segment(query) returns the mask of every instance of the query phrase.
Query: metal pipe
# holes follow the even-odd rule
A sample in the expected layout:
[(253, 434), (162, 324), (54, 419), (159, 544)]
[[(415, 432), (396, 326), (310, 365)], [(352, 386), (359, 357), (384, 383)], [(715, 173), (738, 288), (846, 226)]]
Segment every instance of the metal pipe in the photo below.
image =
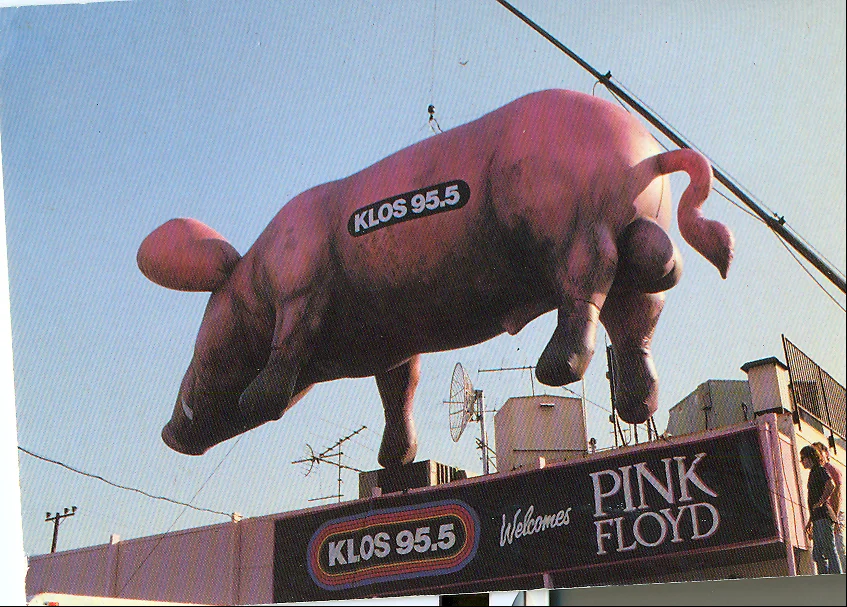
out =
[[(814, 252), (793, 234), (784, 227), (785, 220), (770, 215), (741, 190), (732, 180), (721, 171), (713, 166), (714, 177), (726, 187), (742, 202), (762, 220), (765, 224), (799, 253), (843, 292), (847, 292), (847, 285), (840, 273)], [(692, 147), (671, 129), (618, 86), (611, 82), (611, 72), (602, 74), (550, 34), (505, 0), (496, 1), (523, 21), (538, 33), (580, 65), (608, 89), (623, 100), (678, 146), (682, 148)]]
[(785, 545), (788, 576), (792, 577), (797, 575), (796, 563), (793, 544), (791, 537), (792, 531), (789, 520), (785, 493), (788, 489), (787, 484), (788, 480), (784, 469), (782, 455), (782, 441), (779, 436), (778, 423), (778, 415), (769, 413), (770, 420), (765, 422), (769, 437), (769, 441), (771, 448), (772, 467), (771, 472), (775, 478), (773, 479), (774, 491), (778, 504), (778, 512), (783, 533), (783, 540)]

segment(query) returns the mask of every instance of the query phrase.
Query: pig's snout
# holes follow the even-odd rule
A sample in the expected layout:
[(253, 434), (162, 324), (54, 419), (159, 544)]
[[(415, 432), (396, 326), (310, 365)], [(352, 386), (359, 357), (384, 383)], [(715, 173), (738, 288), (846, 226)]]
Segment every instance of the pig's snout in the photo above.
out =
[(216, 443), (207, 441), (208, 432), (202, 428), (202, 415), (198, 415), (191, 403), (191, 397), (196, 387), (195, 371), (190, 367), (182, 381), (171, 419), (164, 427), (161, 434), (163, 440), (167, 446), (177, 452), (189, 455), (201, 455)]
[(279, 417), (264, 415), (262, 411), (258, 411), (242, 406), (241, 401), (242, 392), (236, 386), (226, 385), (209, 385), (199, 378), (192, 367), (187, 371), (180, 388), (170, 421), (164, 427), (161, 434), (163, 440), (168, 447), (180, 453), (191, 455), (201, 455), (217, 444)]
[(189, 406), (181, 390), (171, 419), (163, 428), (161, 436), (167, 446), (177, 452), (189, 455), (202, 455), (211, 445), (203, 445), (198, 439), (202, 434), (196, 427), (194, 410)]

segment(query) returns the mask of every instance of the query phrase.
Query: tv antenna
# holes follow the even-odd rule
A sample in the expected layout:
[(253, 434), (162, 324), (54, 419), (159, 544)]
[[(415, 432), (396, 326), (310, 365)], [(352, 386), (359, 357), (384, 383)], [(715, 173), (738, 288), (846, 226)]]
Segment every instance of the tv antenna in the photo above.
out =
[(450, 386), (449, 397), (445, 402), (449, 407), (449, 423), (452, 440), (457, 443), (469, 422), (480, 422), (480, 437), (477, 441), (477, 446), (482, 453), (483, 475), (489, 475), (489, 463), (491, 450), (488, 445), (486, 434), (484, 416), (485, 411), (484, 404), (483, 391), (474, 389), (471, 381), (461, 363), (457, 363), (454, 369)]
[(535, 396), (534, 381), (534, 377), (533, 372), (536, 366), (522, 366), (518, 367), (508, 367), (489, 369), (479, 369), (478, 373), (487, 372), (516, 371), (521, 371), (528, 370), (531, 386), (531, 392), (532, 396)]
[(364, 425), (355, 431), (341, 438), (329, 447), (316, 454), (313, 448), (307, 442), (306, 446), (309, 452), (306, 458), (292, 461), (292, 464), (308, 463), (309, 467), (303, 476), (309, 476), (315, 466), (324, 463), (337, 467), (337, 494), (323, 497), (309, 499), (308, 501), (321, 501), (336, 498), (340, 502), (343, 495), (341, 491), (342, 481), (341, 473), (342, 469), (361, 473), (362, 470), (342, 464), (342, 457), (344, 453), (341, 448), (344, 443), (367, 428)]

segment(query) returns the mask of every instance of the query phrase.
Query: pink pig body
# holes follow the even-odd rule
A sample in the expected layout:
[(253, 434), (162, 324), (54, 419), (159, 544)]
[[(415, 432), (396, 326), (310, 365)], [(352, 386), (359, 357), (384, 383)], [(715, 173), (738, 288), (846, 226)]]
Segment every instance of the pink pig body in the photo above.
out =
[[(390, 466), (411, 462), (417, 449), (411, 410), (421, 354), (478, 344), (505, 331), (514, 334), (537, 316), (557, 308), (559, 323), (535, 370), (540, 382), (560, 386), (581, 378), (592, 356), (597, 320), (603, 321), (616, 350), (619, 413), (625, 421), (644, 422), (656, 410), (658, 385), (649, 345), (664, 300), (661, 293), (679, 280), (682, 259), (666, 233), (673, 207), (666, 173), (685, 169), (692, 179), (679, 204), (679, 225), (684, 238), (726, 274), (732, 255), (732, 236), (723, 225), (703, 219), (698, 210), (710, 191), (711, 169), (704, 157), (687, 149), (663, 154), (652, 136), (624, 110), (593, 97), (568, 91), (545, 91), (525, 96), (477, 120), (406, 148), (347, 178), (312, 188), (287, 203), (240, 261), (233, 265), (230, 249), (203, 244), (202, 263), (188, 264), (162, 244), (183, 219), (163, 225), (141, 244), (138, 263), (147, 276), (166, 286), (198, 284), (205, 289), (217, 275), (229, 275), (214, 288), (171, 421), (162, 433), (168, 446), (195, 455), (226, 439), (278, 417), (315, 383), (344, 377), (375, 376), (387, 417), (379, 463)], [(212, 267), (208, 275), (198, 275), (197, 267)], [(217, 259), (207, 255), (208, 250), (222, 251)], [(162, 273), (179, 275), (163, 281)]]

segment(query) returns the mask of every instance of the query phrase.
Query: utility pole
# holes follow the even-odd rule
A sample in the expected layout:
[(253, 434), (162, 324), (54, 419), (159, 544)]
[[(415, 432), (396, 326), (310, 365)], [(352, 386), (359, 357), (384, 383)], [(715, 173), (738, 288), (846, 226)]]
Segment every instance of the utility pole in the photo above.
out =
[(57, 545), (59, 526), (62, 519), (69, 517), (74, 516), (77, 510), (76, 505), (71, 508), (64, 508), (64, 514), (57, 512), (52, 517), (50, 512), (46, 513), (45, 523), (52, 521), (54, 525), (51, 550), (50, 553), (55, 553)]

